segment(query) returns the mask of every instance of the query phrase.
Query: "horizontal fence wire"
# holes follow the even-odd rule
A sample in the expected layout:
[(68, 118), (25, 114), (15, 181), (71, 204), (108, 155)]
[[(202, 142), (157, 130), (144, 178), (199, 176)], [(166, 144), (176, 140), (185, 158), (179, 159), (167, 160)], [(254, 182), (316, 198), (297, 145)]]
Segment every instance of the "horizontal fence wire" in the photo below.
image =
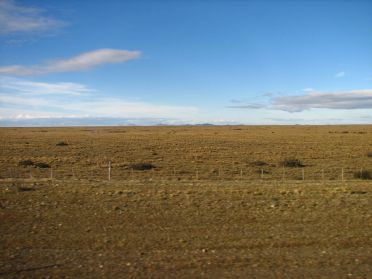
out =
[(201, 167), (193, 166), (185, 166), (183, 169), (178, 166), (169, 166), (166, 168), (154, 168), (146, 170), (138, 170), (126, 167), (121, 167), (125, 164), (116, 163), (111, 165), (99, 165), (71, 167), (62, 167), (62, 166), (46, 168), (24, 167), (19, 166), (0, 170), (0, 179), (53, 179), (57, 180), (80, 179), (88, 179), (101, 181), (114, 180), (140, 180), (144, 179), (205, 180), (240, 180), (263, 181), (283, 181), (287, 180), (310, 181), (321, 181), (338, 180), (343, 181), (365, 179), (372, 179), (372, 172), (368, 172), (368, 168), (359, 167), (351, 168), (334, 167), (328, 168), (313, 168), (309, 169), (305, 168), (280, 168), (239, 167), (205, 166)]

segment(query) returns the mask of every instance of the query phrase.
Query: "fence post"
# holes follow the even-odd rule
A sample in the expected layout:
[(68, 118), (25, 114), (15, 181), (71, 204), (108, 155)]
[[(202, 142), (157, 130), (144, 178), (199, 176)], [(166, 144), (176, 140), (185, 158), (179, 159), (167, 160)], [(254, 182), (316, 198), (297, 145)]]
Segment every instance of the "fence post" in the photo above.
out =
[(341, 171), (341, 179), (343, 183), (344, 180), (344, 168), (342, 168)]
[(261, 169), (261, 180), (263, 180), (264, 176), (264, 171), (265, 170)]
[(53, 180), (53, 170), (51, 166), (50, 171), (50, 179)]
[(109, 161), (108, 168), (108, 180), (111, 181), (111, 161)]
[(243, 170), (241, 168), (240, 173), (240, 178), (243, 179)]

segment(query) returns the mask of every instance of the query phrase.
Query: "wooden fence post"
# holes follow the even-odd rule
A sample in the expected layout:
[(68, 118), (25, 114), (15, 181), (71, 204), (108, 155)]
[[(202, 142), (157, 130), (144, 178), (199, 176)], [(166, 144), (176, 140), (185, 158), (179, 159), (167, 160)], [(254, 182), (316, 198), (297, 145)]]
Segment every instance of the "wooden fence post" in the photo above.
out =
[(108, 180), (111, 181), (111, 161), (109, 161), (108, 168)]

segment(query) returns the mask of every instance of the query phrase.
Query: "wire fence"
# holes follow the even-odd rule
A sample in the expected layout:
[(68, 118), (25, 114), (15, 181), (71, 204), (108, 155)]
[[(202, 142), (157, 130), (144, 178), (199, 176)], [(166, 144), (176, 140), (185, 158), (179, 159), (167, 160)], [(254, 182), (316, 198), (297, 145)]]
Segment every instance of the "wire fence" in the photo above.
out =
[(337, 180), (342, 181), (358, 180), (362, 179), (367, 180), (372, 179), (372, 172), (365, 168), (336, 167), (320, 168), (283, 168), (263, 168), (252, 167), (248, 168), (234, 167), (229, 168), (216, 166), (210, 167), (199, 167), (187, 166), (183, 167), (175, 166), (168, 166), (165, 168), (154, 168), (147, 170), (138, 170), (126, 167), (119, 167), (124, 164), (118, 164), (112, 165), (110, 161), (107, 165), (102, 165), (71, 167), (54, 167), (46, 168), (24, 167), (11, 167), (0, 170), (0, 179), (28, 179), (75, 180), (83, 179), (100, 181), (123, 180), (146, 180), (150, 179), (185, 180), (239, 180), (262, 181), (331, 181)]

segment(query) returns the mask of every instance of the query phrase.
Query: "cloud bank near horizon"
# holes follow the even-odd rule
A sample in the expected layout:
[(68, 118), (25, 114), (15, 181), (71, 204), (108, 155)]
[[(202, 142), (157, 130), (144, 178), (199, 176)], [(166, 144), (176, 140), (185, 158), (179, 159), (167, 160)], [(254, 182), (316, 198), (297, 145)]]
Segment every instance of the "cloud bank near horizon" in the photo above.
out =
[(4, 119), (35, 118), (87, 117), (121, 117), (126, 118), (137, 117), (169, 118), (182, 119), (188, 116), (197, 114), (199, 110), (195, 107), (171, 105), (155, 104), (139, 101), (133, 101), (118, 97), (105, 96), (94, 90), (82, 84), (76, 83), (56, 83), (38, 82), (15, 78), (6, 77), (0, 80), (0, 118)]
[(346, 110), (368, 109), (372, 109), (372, 89), (363, 89), (361, 90), (357, 90), (333, 92), (327, 92), (305, 91), (307, 94), (299, 95), (275, 96), (270, 96), (268, 104), (256, 103), (246, 103), (242, 100), (239, 104), (235, 99), (232, 105), (227, 106), (228, 108), (239, 109), (264, 109), (279, 110), (289, 112), (301, 112), (306, 110), (317, 109)]

